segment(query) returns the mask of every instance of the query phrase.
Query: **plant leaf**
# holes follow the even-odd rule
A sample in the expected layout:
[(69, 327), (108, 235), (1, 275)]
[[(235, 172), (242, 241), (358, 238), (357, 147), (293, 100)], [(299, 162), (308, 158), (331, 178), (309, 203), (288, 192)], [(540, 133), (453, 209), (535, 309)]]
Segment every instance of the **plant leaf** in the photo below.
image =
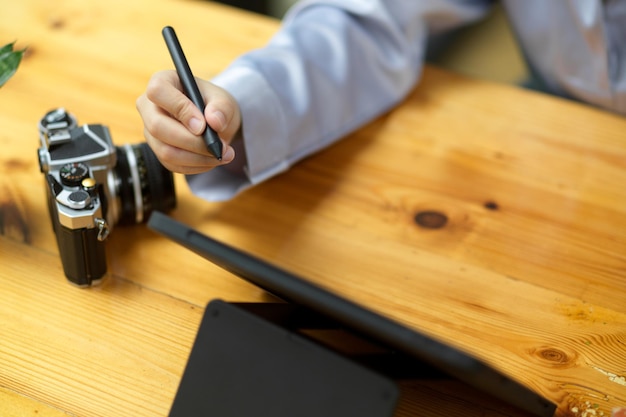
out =
[(2, 55), (6, 53), (6, 52), (10, 52), (14, 50), (13, 49), (15, 42), (13, 42), (8, 44), (7, 44), (0, 48), (0, 55)]
[(0, 48), (0, 88), (8, 81), (10, 77), (14, 75), (21, 61), (23, 54), (25, 50), (13, 51), (14, 43), (10, 43)]

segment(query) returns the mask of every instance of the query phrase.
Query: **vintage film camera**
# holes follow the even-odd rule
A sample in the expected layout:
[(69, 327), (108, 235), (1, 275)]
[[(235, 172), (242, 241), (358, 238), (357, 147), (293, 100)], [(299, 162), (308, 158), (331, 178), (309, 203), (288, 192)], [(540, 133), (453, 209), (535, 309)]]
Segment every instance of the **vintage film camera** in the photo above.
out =
[(123, 224), (140, 223), (146, 221), (153, 210), (168, 212), (176, 206), (176, 200), (173, 175), (163, 167), (146, 143), (118, 147), (113, 144), (108, 128), (100, 124), (77, 125), (76, 118), (61, 107), (47, 113), (38, 123), (41, 147), (37, 150), (41, 172), (45, 174), (49, 211), (65, 274), (69, 281), (81, 287), (91, 286), (100, 282), (106, 272), (105, 240), (116, 223)]

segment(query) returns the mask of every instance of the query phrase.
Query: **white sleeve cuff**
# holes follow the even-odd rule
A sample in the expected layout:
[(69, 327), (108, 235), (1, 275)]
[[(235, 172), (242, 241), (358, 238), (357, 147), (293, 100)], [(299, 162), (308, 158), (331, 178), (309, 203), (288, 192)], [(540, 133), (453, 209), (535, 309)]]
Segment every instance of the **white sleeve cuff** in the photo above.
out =
[(286, 123), (277, 97), (263, 76), (247, 66), (233, 66), (210, 81), (226, 90), (237, 100), (242, 116), (242, 129), (243, 143), (239, 144), (234, 143), (236, 158), (242, 158), (246, 162), (237, 168), (222, 166), (205, 173), (187, 176), (187, 180), (191, 190), (194, 194), (208, 201), (222, 201), (230, 199), (244, 190), (288, 169), (289, 165), (287, 158), (290, 148), (287, 142)]

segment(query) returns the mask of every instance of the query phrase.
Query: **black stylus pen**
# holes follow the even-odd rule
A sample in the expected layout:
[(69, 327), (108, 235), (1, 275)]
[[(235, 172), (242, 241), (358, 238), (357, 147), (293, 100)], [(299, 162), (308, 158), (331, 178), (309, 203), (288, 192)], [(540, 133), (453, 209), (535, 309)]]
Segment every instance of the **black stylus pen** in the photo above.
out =
[[(167, 26), (161, 31), (170, 54), (183, 87), (184, 92), (190, 99), (200, 110), (204, 115), (205, 104), (194, 77), (185, 56), (174, 29), (169, 26)], [(208, 151), (220, 161), (222, 158), (222, 143), (216, 132), (207, 124), (205, 130), (202, 135), (207, 147)]]

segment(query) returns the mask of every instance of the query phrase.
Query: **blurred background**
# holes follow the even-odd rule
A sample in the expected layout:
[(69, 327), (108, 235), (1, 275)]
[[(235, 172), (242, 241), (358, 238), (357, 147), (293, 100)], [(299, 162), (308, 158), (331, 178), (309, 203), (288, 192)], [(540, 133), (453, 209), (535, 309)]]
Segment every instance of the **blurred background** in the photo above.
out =
[[(505, 83), (520, 83), (527, 79), (526, 66), (509, 26), (506, 16), (501, 7), (497, 3), (488, 18), (475, 25), (463, 29), (457, 32), (449, 42), (428, 60), (436, 65), (470, 76)], [(287, 9), (297, 0), (215, 0), (222, 3), (278, 18), (282, 18)]]

